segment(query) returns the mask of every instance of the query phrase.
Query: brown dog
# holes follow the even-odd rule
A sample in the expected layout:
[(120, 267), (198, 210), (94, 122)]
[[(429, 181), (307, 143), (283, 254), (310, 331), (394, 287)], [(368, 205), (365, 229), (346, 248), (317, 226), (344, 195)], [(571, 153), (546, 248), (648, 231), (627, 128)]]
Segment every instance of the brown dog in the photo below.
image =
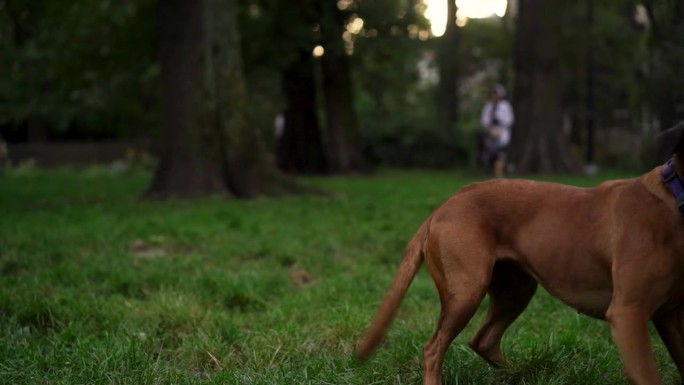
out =
[[(535, 181), (499, 179), (470, 185), (460, 190), (431, 214), (408, 244), (400, 268), (356, 353), (361, 357), (367, 357), (381, 340), (412, 280), (424, 259), (437, 288), (441, 303), (441, 311), (436, 330), (424, 347), (424, 384), (436, 385), (441, 383), (441, 367), (446, 350), (452, 341), (466, 325), (487, 293), (490, 297), (488, 313), (483, 324), (469, 342), (469, 346), (496, 368), (510, 365), (500, 351), (500, 341), (505, 330), (527, 306), (539, 283), (553, 295), (582, 313), (608, 321), (628, 377), (636, 385), (653, 385), (661, 383), (649, 340), (648, 322), (652, 321), (684, 379), (684, 222), (674, 196), (662, 178), (663, 165), (638, 178), (610, 181), (589, 189)], [(684, 181), (684, 123), (662, 135), (675, 150), (672, 168)]]

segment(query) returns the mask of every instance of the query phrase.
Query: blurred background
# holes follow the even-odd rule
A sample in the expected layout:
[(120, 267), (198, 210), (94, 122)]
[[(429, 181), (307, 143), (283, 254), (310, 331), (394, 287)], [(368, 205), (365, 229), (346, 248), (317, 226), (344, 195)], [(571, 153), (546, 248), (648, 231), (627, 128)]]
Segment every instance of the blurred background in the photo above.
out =
[[(95, 0), (51, 1), (1, 0), (0, 9), (0, 133), (6, 144), (0, 156), (13, 166), (27, 162), (46, 167), (99, 163), (120, 167), (141, 164), (153, 169), (165, 153), (184, 151), (182, 142), (198, 142), (186, 134), (170, 141), (174, 131), (192, 130), (200, 110), (227, 108), (240, 111), (240, 123), (271, 162), (286, 173), (340, 173), (361, 171), (378, 167), (476, 168), (476, 136), (480, 128), (480, 112), (493, 84), (503, 84), (517, 116), (509, 155), (518, 172), (573, 172), (600, 167), (640, 170), (653, 163), (652, 144), (654, 135), (684, 118), (684, 0), (545, 1), (541, 0), (300, 0), (287, 2), (276, 0), (201, 1), (202, 6), (184, 5), (182, 1), (127, 0)], [(222, 80), (220, 63), (238, 63), (237, 72)], [(239, 40), (239, 49), (220, 39), (229, 35)], [(245, 92), (221, 96), (222, 90), (235, 88)]]

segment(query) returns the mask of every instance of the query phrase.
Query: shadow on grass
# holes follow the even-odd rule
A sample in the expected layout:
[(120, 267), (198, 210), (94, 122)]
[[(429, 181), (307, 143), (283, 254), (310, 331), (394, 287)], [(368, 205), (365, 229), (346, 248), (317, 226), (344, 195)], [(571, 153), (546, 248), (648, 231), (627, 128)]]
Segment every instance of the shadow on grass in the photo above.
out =
[[(510, 369), (495, 369), (489, 366), (473, 353), (458, 352), (455, 357), (452, 353), (448, 356), (443, 369), (443, 381), (444, 385), (481, 384), (531, 385), (536, 384), (543, 385), (556, 384), (626, 384), (619, 359), (610, 352), (598, 352), (582, 346), (543, 346), (527, 352), (518, 351), (511, 355), (511, 359), (514, 363), (514, 367)], [(460, 350), (468, 349), (464, 346)]]

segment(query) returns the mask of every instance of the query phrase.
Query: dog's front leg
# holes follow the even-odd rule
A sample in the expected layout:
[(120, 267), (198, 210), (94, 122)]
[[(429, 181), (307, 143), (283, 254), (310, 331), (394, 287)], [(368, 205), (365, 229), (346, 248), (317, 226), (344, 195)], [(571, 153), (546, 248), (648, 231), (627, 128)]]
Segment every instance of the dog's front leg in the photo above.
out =
[(649, 313), (647, 307), (637, 306), (630, 306), (618, 304), (611, 304), (607, 312), (606, 317), (610, 324), (613, 338), (618, 348), (627, 376), (634, 385), (657, 385), (661, 384), (657, 367), (652, 350), (648, 331)]
[(654, 324), (663, 342), (667, 348), (680, 374), (680, 378), (684, 383), (684, 307), (679, 307), (655, 319)]

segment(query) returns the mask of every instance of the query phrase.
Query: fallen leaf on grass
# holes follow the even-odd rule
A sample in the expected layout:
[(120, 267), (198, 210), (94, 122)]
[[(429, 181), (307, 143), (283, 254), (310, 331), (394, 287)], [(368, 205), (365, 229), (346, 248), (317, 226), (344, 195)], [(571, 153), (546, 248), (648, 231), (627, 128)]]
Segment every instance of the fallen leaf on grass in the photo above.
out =
[(303, 286), (313, 281), (313, 277), (309, 273), (302, 269), (298, 268), (293, 268), (289, 270), (289, 274), (291, 279), (292, 284), (296, 286)]
[(139, 257), (146, 258), (154, 258), (165, 255), (169, 252), (167, 250), (164, 246), (156, 245), (151, 245), (147, 243), (141, 239), (136, 239), (131, 243), (130, 247), (130, 251), (134, 254)]

